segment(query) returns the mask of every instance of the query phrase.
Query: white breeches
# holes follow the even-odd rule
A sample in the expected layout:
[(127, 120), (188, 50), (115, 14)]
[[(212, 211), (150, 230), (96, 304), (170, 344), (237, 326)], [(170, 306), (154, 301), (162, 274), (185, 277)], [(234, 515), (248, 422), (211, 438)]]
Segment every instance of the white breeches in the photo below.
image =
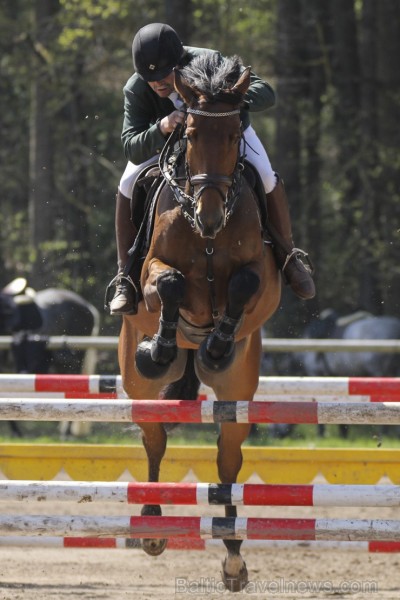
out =
[(154, 163), (156, 157), (152, 157), (152, 158), (138, 165), (136, 165), (129, 161), (126, 166), (125, 170), (122, 176), (120, 181), (119, 188), (120, 192), (126, 197), (130, 199), (132, 196), (133, 188), (137, 178), (142, 170), (146, 166)]
[[(270, 192), (275, 188), (277, 180), (276, 175), (272, 168), (269, 158), (266, 151), (251, 124), (244, 132), (244, 138), (246, 143), (245, 150), (246, 155), (245, 156), (246, 160), (253, 165), (261, 177), (266, 194)], [(243, 152), (243, 143), (242, 141), (241, 151)]]
[[(269, 159), (267, 153), (252, 126), (249, 126), (244, 133), (246, 144), (245, 150), (246, 154), (246, 158), (256, 169), (260, 175), (264, 185), (265, 192), (268, 193), (272, 191), (276, 184), (276, 176), (273, 170)], [(155, 162), (156, 156), (138, 165), (128, 162), (120, 181), (119, 188), (120, 192), (127, 198), (131, 198), (134, 184), (139, 174), (145, 166), (149, 165)], [(243, 151), (243, 141), (242, 143), (241, 151)]]

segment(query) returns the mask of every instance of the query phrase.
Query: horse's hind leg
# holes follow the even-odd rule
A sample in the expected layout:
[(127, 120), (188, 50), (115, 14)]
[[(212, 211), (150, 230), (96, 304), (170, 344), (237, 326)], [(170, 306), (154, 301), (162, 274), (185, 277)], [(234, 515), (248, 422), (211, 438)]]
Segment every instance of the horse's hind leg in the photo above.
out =
[[(148, 462), (148, 482), (157, 482), (159, 478), (160, 465), (166, 449), (167, 441), (167, 436), (163, 424), (159, 423), (141, 423), (143, 445), (146, 451)], [(157, 556), (163, 552), (167, 544), (167, 539), (158, 539), (144, 538), (141, 542), (143, 550), (150, 555)], [(141, 515), (161, 516), (161, 507), (158, 505), (144, 505), (141, 511)]]
[[(135, 354), (138, 342), (142, 334), (135, 329), (136, 317), (124, 316), (120, 337), (118, 351), (118, 356), (122, 377), (124, 389), (128, 396), (137, 400), (149, 398), (157, 398), (159, 394), (161, 383), (145, 379), (136, 372), (133, 358)], [(157, 482), (159, 477), (160, 465), (166, 449), (167, 438), (163, 423), (141, 423), (142, 441), (146, 452), (148, 465), (148, 481)], [(149, 554), (158, 555), (163, 551), (166, 545), (166, 540), (154, 539), (141, 539), (142, 548)], [(161, 508), (157, 505), (143, 505), (141, 515), (161, 515)]]
[[(244, 400), (251, 401), (258, 386), (261, 349), (261, 336), (259, 331), (255, 331), (250, 337), (238, 342), (234, 363), (223, 376), (217, 375), (208, 379), (208, 384), (212, 386), (218, 400)], [(243, 458), (241, 446), (249, 435), (251, 424), (226, 422), (221, 424), (218, 445), (217, 463), (219, 478), (222, 483), (236, 483), (243, 462)], [(248, 575), (246, 565), (240, 553), (242, 540), (223, 540), (227, 550), (227, 555), (222, 566), (223, 570), (222, 577), (226, 587), (231, 591), (242, 591), (248, 583)], [(229, 505), (225, 509), (226, 517), (237, 517), (236, 506)]]
[[(248, 436), (250, 429), (250, 424), (223, 423), (221, 426), (221, 431), (218, 441), (218, 450), (217, 463), (219, 476), (221, 483), (235, 483), (242, 464), (242, 456), (241, 445)], [(223, 540), (227, 550), (227, 555), (222, 565), (222, 578), (227, 589), (233, 592), (242, 591), (248, 583), (248, 574), (246, 565), (240, 553), (242, 540)], [(237, 517), (237, 511), (236, 506), (226, 506), (225, 511), (226, 517)]]

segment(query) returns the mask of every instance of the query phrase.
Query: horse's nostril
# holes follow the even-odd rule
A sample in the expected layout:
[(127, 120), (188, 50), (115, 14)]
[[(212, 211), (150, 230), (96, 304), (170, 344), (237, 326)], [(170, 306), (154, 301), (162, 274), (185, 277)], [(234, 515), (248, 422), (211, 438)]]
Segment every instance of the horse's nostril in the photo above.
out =
[(195, 224), (197, 232), (202, 236), (200, 237), (206, 238), (215, 239), (216, 236), (223, 227), (224, 223), (224, 219), (225, 218), (221, 217), (216, 220), (212, 220), (205, 222), (202, 219), (200, 215), (196, 214), (195, 217)]

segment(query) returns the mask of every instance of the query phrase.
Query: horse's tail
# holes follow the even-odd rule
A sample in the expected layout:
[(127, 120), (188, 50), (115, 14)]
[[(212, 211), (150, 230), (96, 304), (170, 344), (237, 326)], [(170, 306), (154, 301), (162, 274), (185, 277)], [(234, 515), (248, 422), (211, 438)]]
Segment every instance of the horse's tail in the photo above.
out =
[(194, 350), (187, 350), (187, 360), (185, 370), (183, 376), (178, 380), (169, 384), (162, 390), (161, 397), (166, 399), (197, 400), (200, 385), (200, 382), (195, 372), (194, 363)]

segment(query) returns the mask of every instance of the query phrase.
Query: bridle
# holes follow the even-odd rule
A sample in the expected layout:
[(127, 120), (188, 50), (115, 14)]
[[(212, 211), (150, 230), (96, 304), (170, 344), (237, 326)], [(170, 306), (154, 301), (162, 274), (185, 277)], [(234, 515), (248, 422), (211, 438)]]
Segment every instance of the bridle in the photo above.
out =
[[(189, 183), (191, 194), (187, 194), (178, 182), (182, 179), (171, 173), (170, 160), (173, 153), (174, 147), (182, 132), (186, 127), (186, 119), (184, 125), (176, 128), (165, 145), (160, 156), (159, 164), (162, 175), (173, 192), (175, 199), (180, 206), (184, 216), (190, 223), (192, 228), (195, 229), (195, 212), (197, 204), (204, 191), (211, 188), (216, 190), (221, 196), (224, 206), (224, 228), (231, 216), (240, 193), (242, 172), (244, 168), (240, 151), (241, 144), (239, 140), (237, 158), (232, 176), (214, 174), (210, 175), (206, 173), (202, 174), (191, 175), (187, 158), (185, 158), (185, 182)], [(185, 113), (214, 118), (233, 116), (240, 113), (240, 109), (221, 112), (210, 112), (188, 107)], [(227, 186), (228, 190), (225, 194), (220, 186)], [(243, 132), (240, 139), (244, 141)], [(200, 186), (198, 190), (194, 190), (196, 186)]]
[[(182, 133), (186, 128), (186, 119), (184, 125), (176, 127), (162, 150), (159, 161), (160, 171), (172, 192), (176, 201), (180, 206), (183, 215), (191, 225), (192, 229), (196, 231), (195, 213), (197, 204), (201, 196), (206, 189), (213, 188), (221, 195), (224, 207), (224, 214), (223, 227), (225, 227), (234, 210), (237, 201), (240, 195), (242, 173), (244, 169), (243, 160), (245, 156), (246, 142), (241, 129), (241, 139), (239, 140), (237, 157), (232, 176), (214, 174), (212, 175), (206, 174), (191, 175), (189, 165), (185, 154), (185, 177), (181, 178), (177, 176), (175, 165), (174, 147), (181, 137)], [(205, 248), (207, 269), (206, 275), (209, 287), (212, 316), (215, 324), (220, 317), (217, 307), (213, 259), (214, 249), (213, 241), (208, 237)], [(218, 118), (232, 116), (240, 113), (240, 109), (222, 112), (211, 112), (188, 107), (186, 113), (207, 117)], [(192, 194), (187, 194), (178, 182), (183, 181), (189, 183)], [(240, 148), (242, 140), (244, 145), (243, 157), (241, 155)], [(225, 195), (220, 186), (229, 187)], [(196, 192), (196, 186), (200, 186)]]

